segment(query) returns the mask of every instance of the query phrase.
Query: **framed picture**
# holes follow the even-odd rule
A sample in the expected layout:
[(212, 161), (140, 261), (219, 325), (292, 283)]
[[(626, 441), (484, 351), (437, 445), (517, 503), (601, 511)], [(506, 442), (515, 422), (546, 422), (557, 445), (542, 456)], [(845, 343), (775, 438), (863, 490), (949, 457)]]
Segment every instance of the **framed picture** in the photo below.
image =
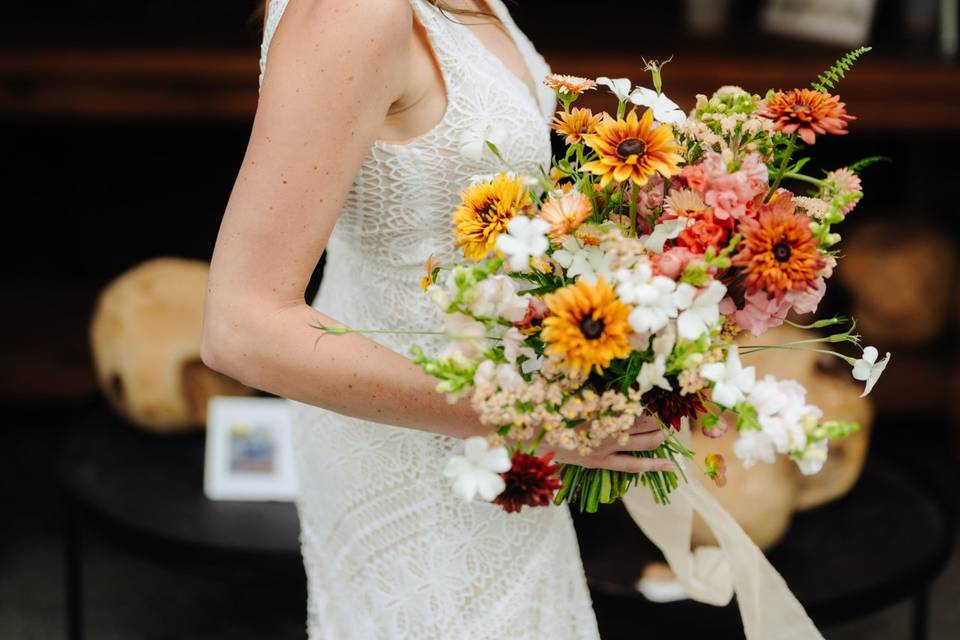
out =
[(862, 45), (867, 41), (877, 0), (768, 0), (763, 15), (763, 25), (771, 32), (850, 47)]
[(204, 490), (207, 497), (214, 500), (273, 501), (292, 501), (298, 493), (290, 433), (289, 404), (284, 398), (242, 397), (214, 396), (209, 401), (205, 447)]

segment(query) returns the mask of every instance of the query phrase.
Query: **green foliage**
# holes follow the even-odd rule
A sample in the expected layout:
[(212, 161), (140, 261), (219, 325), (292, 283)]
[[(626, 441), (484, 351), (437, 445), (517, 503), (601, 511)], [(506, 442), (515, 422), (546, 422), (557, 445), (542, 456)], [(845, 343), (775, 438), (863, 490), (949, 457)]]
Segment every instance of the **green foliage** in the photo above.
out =
[(839, 59), (829, 69), (818, 75), (817, 80), (811, 83), (811, 87), (816, 90), (826, 93), (835, 88), (839, 82), (852, 67), (859, 57), (870, 51), (872, 47), (861, 47), (847, 53)]
[(865, 169), (876, 164), (884, 162), (892, 162), (891, 158), (884, 156), (877, 155), (864, 158), (846, 167), (852, 172), (859, 175)]

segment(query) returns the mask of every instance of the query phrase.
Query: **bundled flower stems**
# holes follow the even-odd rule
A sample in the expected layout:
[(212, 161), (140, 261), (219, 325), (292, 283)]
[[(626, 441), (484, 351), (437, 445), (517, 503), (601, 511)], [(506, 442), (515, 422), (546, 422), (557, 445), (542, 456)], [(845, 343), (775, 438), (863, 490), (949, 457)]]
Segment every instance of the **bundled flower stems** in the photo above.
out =
[[(466, 439), (464, 453), (451, 458), (445, 472), (461, 498), (493, 501), (509, 513), (568, 500), (589, 512), (624, 495), (636, 483), (644, 484), (662, 504), (693, 467), (723, 485), (726, 462), (714, 453), (699, 459), (673, 435), (685, 418), (711, 438), (736, 429), (735, 453), (745, 467), (786, 454), (807, 474), (817, 473), (826, 460), (829, 441), (855, 432), (857, 424), (824, 419), (797, 381), (756, 376), (748, 355), (762, 348), (809, 349), (842, 358), (868, 394), (890, 359), (871, 347), (862, 348), (850, 322), (838, 317), (809, 322), (801, 328), (838, 331), (791, 343), (739, 349), (734, 338), (745, 330), (756, 336), (787, 321), (788, 313), (815, 313), (839, 258), (837, 229), (863, 196), (859, 174), (874, 158), (816, 176), (804, 171), (818, 137), (846, 134), (851, 117), (838, 97), (828, 92), (864, 49), (850, 53), (809, 88), (754, 95), (735, 86), (723, 86), (711, 96), (699, 95), (693, 111), (685, 115), (661, 90), (663, 65), (651, 61), (652, 88), (635, 86), (626, 78), (547, 76), (561, 106), (551, 126), (567, 148), (536, 176), (520, 175), (508, 169), (464, 186), (461, 204), (452, 212), (453, 236), (463, 259), (454, 265), (428, 261), (422, 286), (444, 315), (448, 347), (435, 354), (414, 346), (413, 356), (452, 403), (467, 395), (491, 435)], [(668, 436), (657, 449), (633, 454), (674, 461), (677, 471), (634, 474), (554, 463), (557, 449), (588, 453), (611, 438), (623, 445), (639, 417), (653, 415)], [(603, 85), (611, 90), (616, 115), (573, 106), (579, 95)], [(363, 329), (318, 327), (335, 335)]]

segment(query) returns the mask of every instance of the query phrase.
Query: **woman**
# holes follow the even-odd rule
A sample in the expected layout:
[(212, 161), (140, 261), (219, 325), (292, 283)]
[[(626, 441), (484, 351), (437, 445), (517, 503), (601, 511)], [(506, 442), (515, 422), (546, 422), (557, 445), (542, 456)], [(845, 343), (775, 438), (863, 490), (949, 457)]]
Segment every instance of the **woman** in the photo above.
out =
[[(249, 145), (225, 213), (213, 257), (204, 322), (203, 361), (246, 384), (289, 399), (300, 492), (301, 545), (308, 579), (308, 632), (310, 639), (515, 639), (588, 640), (599, 636), (567, 507), (532, 508), (511, 515), (486, 502), (461, 503), (441, 473), (447, 457), (461, 449), (463, 437), (488, 434), (465, 399), (451, 406), (434, 388), (436, 383), (405, 356), (414, 342), (436, 347), (440, 343), (417, 336), (382, 333), (322, 337), (310, 324), (393, 329), (437, 328), (442, 320), (420, 288), (424, 262), (432, 254), (444, 262), (454, 258), (450, 215), (470, 177), (504, 169), (482, 142), (493, 138), (507, 161), (518, 171), (533, 173), (550, 161), (549, 121), (556, 98), (540, 81), (550, 70), (499, 1), (446, 0), (270, 0), (263, 42), (260, 98)], [(626, 471), (669, 469), (669, 464), (617, 452), (653, 449), (661, 443), (660, 430), (651, 422), (638, 422), (628, 446), (604, 448), (586, 457), (558, 450), (559, 461)], [(327, 251), (326, 275), (316, 299), (308, 306), (302, 292), (322, 251)]]

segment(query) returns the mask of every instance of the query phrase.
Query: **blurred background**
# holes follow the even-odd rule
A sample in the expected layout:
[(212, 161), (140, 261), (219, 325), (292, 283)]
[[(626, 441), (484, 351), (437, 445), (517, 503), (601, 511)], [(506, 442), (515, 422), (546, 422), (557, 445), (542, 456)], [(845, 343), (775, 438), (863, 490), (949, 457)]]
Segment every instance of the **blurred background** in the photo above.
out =
[[(197, 466), (161, 466), (163, 452), (179, 451), (199, 464), (206, 397), (252, 392), (203, 368), (196, 349), (199, 326), (180, 327), (184, 292), (200, 293), (218, 226), (244, 152), (256, 106), (260, 27), (257, 0), (15, 2), (5, 9), (0, 61), (0, 122), (6, 219), (0, 304), (0, 394), (4, 463), (0, 467), (0, 638), (304, 638), (304, 575), (295, 549), (257, 548), (270, 534), (271, 513), (233, 521), (256, 532), (209, 563), (230, 541), (204, 529), (225, 514), (205, 505)], [(726, 83), (753, 91), (806, 85), (847, 50), (864, 43), (874, 46), (836, 90), (856, 119), (848, 136), (818, 138), (815, 172), (877, 154), (891, 158), (863, 172), (865, 196), (843, 227), (845, 255), (820, 314), (855, 314), (866, 343), (894, 352), (892, 362), (871, 397), (872, 428), (862, 438), (839, 489), (778, 516), (790, 532), (777, 531), (766, 546), (792, 586), (789, 563), (823, 563), (809, 594), (796, 591), (829, 638), (960, 638), (960, 564), (953, 555), (960, 435), (958, 232), (960, 112), (957, 0), (802, 1), (716, 0), (636, 3), (519, 0), (508, 4), (515, 20), (558, 73), (643, 79), (641, 58), (675, 58), (665, 68), (664, 91), (684, 108)], [(587, 559), (605, 638), (629, 637), (618, 617), (654, 613), (600, 558)], [(108, 498), (84, 455), (119, 468), (125, 450), (110, 439), (126, 431), (153, 475), (148, 493)], [(829, 549), (840, 541), (855, 542), (883, 571), (833, 560)], [(820, 381), (825, 393), (849, 388), (827, 364), (815, 360), (806, 374)], [(165, 484), (190, 487), (198, 494), (183, 513), (165, 506)], [(817, 594), (844, 572), (864, 578), (841, 594)], [(93, 448), (76, 443), (76, 434), (113, 423)], [(179, 513), (195, 514), (177, 533), (151, 526)], [(105, 311), (104, 293), (130, 272), (138, 277), (126, 292), (114, 288)], [(305, 296), (310, 300), (322, 274), (322, 260)], [(585, 99), (588, 107), (607, 105), (597, 91)], [(831, 514), (849, 530), (818, 525)], [(729, 621), (698, 612), (718, 630)], [(582, 541), (592, 534), (580, 521)]]

